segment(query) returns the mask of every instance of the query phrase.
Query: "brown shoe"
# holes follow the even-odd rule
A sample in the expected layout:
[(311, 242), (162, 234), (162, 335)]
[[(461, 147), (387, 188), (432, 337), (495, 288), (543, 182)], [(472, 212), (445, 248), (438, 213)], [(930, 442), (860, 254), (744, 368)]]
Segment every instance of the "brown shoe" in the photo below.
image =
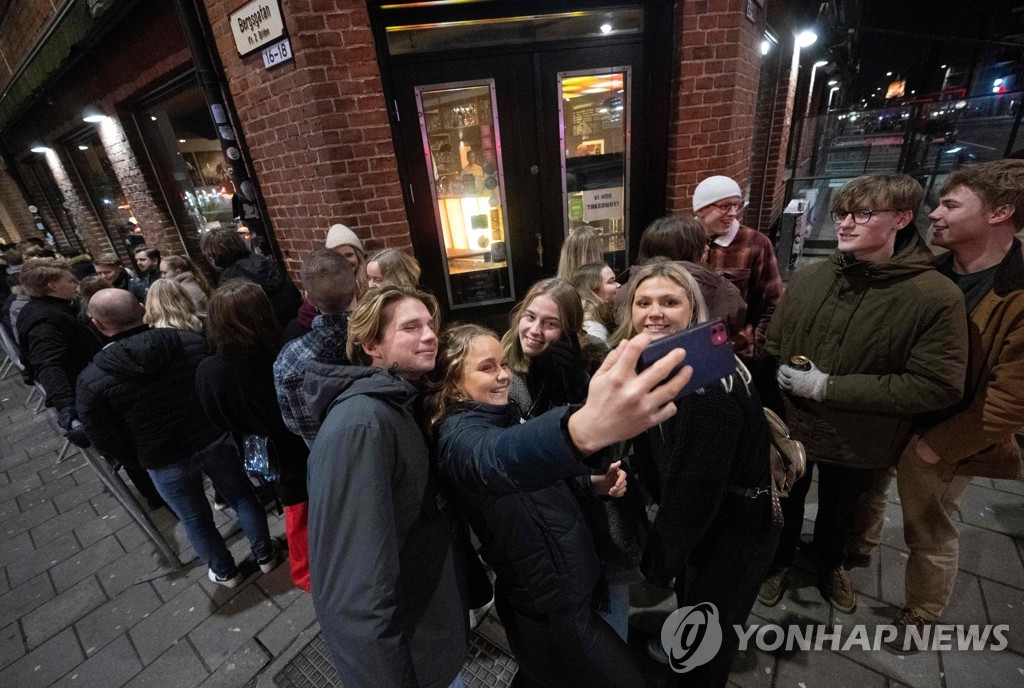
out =
[(785, 590), (785, 578), (789, 571), (789, 567), (783, 567), (770, 576), (763, 582), (758, 594), (758, 601), (762, 604), (768, 607), (775, 606), (781, 599)]
[[(892, 625), (896, 627), (897, 634), (895, 639), (883, 643), (884, 648), (898, 655), (909, 655), (920, 651), (915, 635), (922, 638), (922, 642), (927, 642), (925, 630), (932, 622), (924, 618), (910, 608), (903, 608), (899, 615), (893, 620)], [(917, 629), (917, 634), (911, 635), (909, 631), (910, 627)]]
[(852, 613), (857, 607), (857, 595), (848, 572), (841, 566), (822, 574), (821, 585), (823, 594), (832, 606), (838, 611), (845, 613)]

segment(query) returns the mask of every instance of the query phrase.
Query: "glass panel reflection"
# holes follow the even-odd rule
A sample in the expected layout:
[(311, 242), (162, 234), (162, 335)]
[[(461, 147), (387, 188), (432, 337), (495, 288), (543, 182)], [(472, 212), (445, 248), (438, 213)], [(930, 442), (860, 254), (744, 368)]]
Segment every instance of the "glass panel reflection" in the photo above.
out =
[(509, 266), (505, 220), (504, 185), (501, 164), (500, 144), (492, 80), (417, 87), (416, 92), (422, 133), (439, 237), (445, 254), (447, 266), (446, 278), (450, 306), (455, 307), (507, 301), (513, 298), (511, 270)]
[(629, 109), (630, 67), (596, 71), (558, 73), (563, 180), (563, 219), (566, 234), (577, 226), (588, 225), (594, 228), (602, 239), (607, 263), (617, 271), (625, 269), (628, 225), (630, 132)]

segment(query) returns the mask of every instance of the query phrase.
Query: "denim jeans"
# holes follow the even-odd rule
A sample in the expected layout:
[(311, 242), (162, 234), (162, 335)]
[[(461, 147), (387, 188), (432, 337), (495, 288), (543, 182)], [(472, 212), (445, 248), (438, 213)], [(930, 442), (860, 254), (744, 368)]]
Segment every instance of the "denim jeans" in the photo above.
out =
[(599, 616), (612, 627), (622, 640), (628, 642), (628, 634), (630, 601), (629, 596), (630, 584), (608, 585), (608, 594), (607, 599), (598, 610)]
[(174, 511), (185, 528), (188, 539), (200, 558), (220, 577), (232, 577), (237, 571), (233, 558), (215, 524), (212, 511), (204, 490), (202, 476), (204, 472), (235, 512), (239, 523), (257, 559), (272, 555), (274, 545), (269, 533), (266, 515), (242, 467), (236, 446), (227, 433), (219, 439), (182, 461), (161, 468), (147, 469), (161, 497)]

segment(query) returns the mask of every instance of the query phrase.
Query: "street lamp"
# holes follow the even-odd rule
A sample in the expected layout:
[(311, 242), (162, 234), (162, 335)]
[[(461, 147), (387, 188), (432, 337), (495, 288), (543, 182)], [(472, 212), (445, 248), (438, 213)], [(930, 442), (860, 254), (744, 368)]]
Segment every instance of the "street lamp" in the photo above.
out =
[(812, 65), (812, 69), (810, 77), (810, 82), (808, 90), (808, 96), (805, 111), (805, 117), (809, 116), (809, 114), (815, 82), (816, 70), (820, 67), (825, 67), (829, 62), (825, 60), (819, 60)]
[(795, 40), (798, 48), (805, 48), (811, 46), (817, 41), (818, 37), (814, 30), (806, 29), (797, 34)]

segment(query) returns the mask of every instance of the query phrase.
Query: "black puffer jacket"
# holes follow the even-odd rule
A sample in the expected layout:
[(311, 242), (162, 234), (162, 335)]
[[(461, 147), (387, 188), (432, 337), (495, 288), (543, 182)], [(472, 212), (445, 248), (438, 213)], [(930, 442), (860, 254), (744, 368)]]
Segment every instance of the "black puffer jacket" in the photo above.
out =
[(160, 468), (181, 461), (218, 439), (223, 433), (207, 419), (200, 404), (195, 385), (197, 367), (208, 353), (205, 341), (198, 334), (167, 328), (148, 329), (143, 326), (123, 333), (99, 353), (79, 377), (77, 391), (77, 410), (89, 437), (100, 452), (131, 467)]
[(96, 335), (78, 320), (78, 306), (72, 302), (48, 296), (30, 298), (23, 306), (17, 319), (18, 339), (21, 349), (21, 357), (28, 376), (44, 386), (48, 404), (58, 410), (75, 406), (75, 381), (102, 345)]
[(229, 279), (241, 279), (258, 284), (264, 291), (269, 299), (280, 327), (287, 325), (297, 314), (302, 298), (298, 290), (285, 276), (275, 263), (262, 255), (250, 253), (226, 268), (219, 274), (218, 285)]
[(282, 502), (287, 506), (309, 501), (306, 486), (306, 466), (309, 450), (302, 438), (290, 432), (284, 423), (274, 387), (273, 369), (276, 353), (268, 347), (256, 348), (226, 347), (220, 346), (215, 356), (208, 357), (199, 366), (196, 378), (196, 387), (200, 401), (208, 418), (219, 428), (237, 435), (262, 435), (271, 438), (271, 453), (282, 475), (275, 487)]
[(592, 594), (601, 575), (601, 565), (577, 498), (596, 499), (589, 483), (589, 469), (578, 462), (563, 422), (569, 411), (565, 408), (552, 410), (522, 425), (514, 405), (496, 406), (474, 402), (458, 408), (440, 424), (437, 442), (438, 471), (482, 543), (482, 556), (497, 574), (496, 592), (517, 610), (527, 613), (545, 613), (576, 608)]

